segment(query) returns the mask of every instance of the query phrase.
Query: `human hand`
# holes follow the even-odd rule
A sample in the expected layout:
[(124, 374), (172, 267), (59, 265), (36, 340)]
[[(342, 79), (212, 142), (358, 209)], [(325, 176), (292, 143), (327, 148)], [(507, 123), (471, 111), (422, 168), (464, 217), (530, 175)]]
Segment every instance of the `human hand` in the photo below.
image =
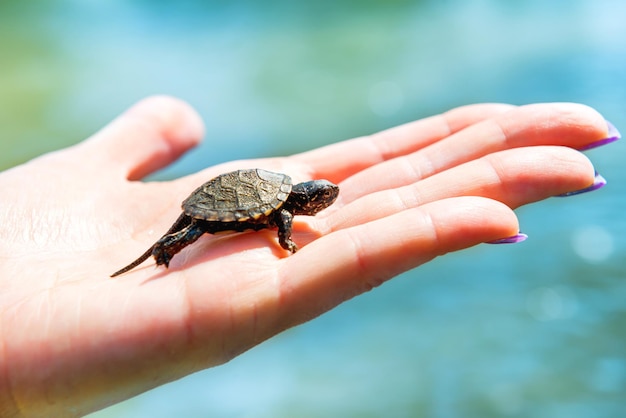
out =
[[(485, 242), (516, 235), (519, 229), (513, 208), (559, 194), (589, 187), (594, 183), (594, 168), (578, 150), (612, 135), (600, 114), (582, 105), (543, 104), (520, 107), (493, 104), (468, 106), (363, 138), (351, 140), (290, 157), (230, 162), (173, 181), (144, 183), (137, 180), (170, 163), (198, 142), (204, 129), (197, 115), (186, 105), (173, 99), (160, 97), (141, 102), (90, 139), (71, 148), (52, 153), (0, 174), (0, 189), (9, 197), (0, 205), (0, 299), (0, 416), (77, 416), (96, 410), (193, 372), (222, 363), (283, 330), (309, 320), (343, 302), (437, 256)], [(293, 236), (301, 251), (290, 256), (277, 245), (275, 230), (223, 236), (206, 235), (177, 255), (166, 270), (145, 264), (113, 280), (109, 275), (141, 254), (163, 234), (180, 213), (180, 202), (198, 185), (223, 172), (255, 166), (290, 174), (295, 181), (324, 178), (339, 184), (341, 192), (335, 204), (317, 216), (296, 218)]]

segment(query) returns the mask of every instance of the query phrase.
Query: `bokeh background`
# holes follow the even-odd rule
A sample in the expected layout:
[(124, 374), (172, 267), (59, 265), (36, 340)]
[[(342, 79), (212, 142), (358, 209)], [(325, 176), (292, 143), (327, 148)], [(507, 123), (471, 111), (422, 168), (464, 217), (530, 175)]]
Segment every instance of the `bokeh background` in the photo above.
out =
[[(0, 5), (0, 168), (5, 169), (45, 152), (71, 145), (93, 133), (134, 102), (154, 93), (172, 94), (190, 102), (203, 115), (208, 133), (204, 144), (152, 179), (174, 178), (226, 160), (287, 154), (379, 130), (472, 102), (499, 101), (520, 104), (541, 101), (572, 101), (590, 104), (626, 132), (626, 2), (615, 0), (435, 0), (239, 1), (1, 0)], [(528, 242), (512, 246), (480, 246), (438, 259), (340, 307), (314, 321), (280, 335), (223, 366), (192, 375), (89, 416), (93, 418), (183, 417), (622, 417), (626, 408), (626, 254), (624, 142), (587, 153), (610, 183), (599, 192), (565, 199), (552, 199), (518, 211)]]

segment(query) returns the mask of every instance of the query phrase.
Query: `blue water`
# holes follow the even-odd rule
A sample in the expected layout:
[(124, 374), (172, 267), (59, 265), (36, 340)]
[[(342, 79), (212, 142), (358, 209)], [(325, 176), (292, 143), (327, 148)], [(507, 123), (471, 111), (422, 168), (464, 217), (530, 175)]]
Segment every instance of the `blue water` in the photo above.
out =
[[(518, 104), (541, 101), (574, 101), (592, 105), (626, 133), (626, 2), (589, 0), (505, 2), (492, 0), (292, 3), (284, 1), (231, 3), (120, 1), (80, 2), (58, 0), (0, 7), (0, 43), (4, 63), (0, 65), (0, 166), (5, 168), (46, 151), (74, 143), (96, 130), (137, 99), (156, 93), (170, 93), (191, 102), (205, 118), (208, 133), (204, 145), (152, 178), (173, 178), (225, 160), (291, 153), (375, 131), (467, 103), (498, 100)], [(523, 230), (531, 236), (527, 242), (513, 246), (481, 246), (438, 259), (340, 307), (318, 319), (280, 335), (223, 366), (193, 375), (94, 414), (90, 417), (379, 417), (619, 417), (626, 408), (626, 271), (623, 260), (626, 251), (624, 142), (587, 153), (610, 184), (597, 193), (564, 199), (553, 199), (518, 211)]]

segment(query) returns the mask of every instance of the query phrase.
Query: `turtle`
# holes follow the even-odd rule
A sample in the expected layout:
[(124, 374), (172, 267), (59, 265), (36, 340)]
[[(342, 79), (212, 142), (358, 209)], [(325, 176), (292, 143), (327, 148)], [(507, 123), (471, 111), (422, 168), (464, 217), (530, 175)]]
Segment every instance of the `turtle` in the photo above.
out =
[(143, 254), (127, 266), (113, 273), (112, 278), (133, 269), (151, 256), (155, 258), (157, 266), (163, 265), (168, 269), (171, 258), (185, 247), (193, 243), (205, 233), (214, 234), (225, 232), (239, 232), (277, 227), (278, 231), (278, 240), (281, 247), (293, 254), (299, 249), (291, 238), (293, 215), (314, 215), (333, 204), (339, 193), (338, 186), (326, 180), (315, 180), (294, 184), (288, 175), (257, 168), (238, 170), (222, 174), (204, 183), (189, 195), (182, 203), (182, 212), (166, 233)]

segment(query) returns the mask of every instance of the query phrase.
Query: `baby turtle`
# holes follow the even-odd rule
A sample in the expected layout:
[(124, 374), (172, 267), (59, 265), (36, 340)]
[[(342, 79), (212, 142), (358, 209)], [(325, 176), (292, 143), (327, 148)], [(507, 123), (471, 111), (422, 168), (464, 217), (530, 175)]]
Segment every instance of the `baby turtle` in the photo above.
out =
[(241, 232), (247, 230), (259, 230), (272, 227), (278, 227), (278, 237), (281, 247), (293, 253), (297, 251), (297, 246), (291, 239), (292, 221), (294, 215), (314, 215), (331, 205), (337, 198), (339, 191), (338, 186), (326, 180), (314, 180), (293, 185), (289, 176), (260, 169), (248, 169), (222, 174), (207, 182), (195, 190), (182, 204), (183, 212), (166, 233), (142, 255), (132, 263), (111, 275), (115, 277), (136, 267), (152, 255), (158, 264), (167, 266), (174, 255), (206, 233), (214, 234), (222, 232)]

